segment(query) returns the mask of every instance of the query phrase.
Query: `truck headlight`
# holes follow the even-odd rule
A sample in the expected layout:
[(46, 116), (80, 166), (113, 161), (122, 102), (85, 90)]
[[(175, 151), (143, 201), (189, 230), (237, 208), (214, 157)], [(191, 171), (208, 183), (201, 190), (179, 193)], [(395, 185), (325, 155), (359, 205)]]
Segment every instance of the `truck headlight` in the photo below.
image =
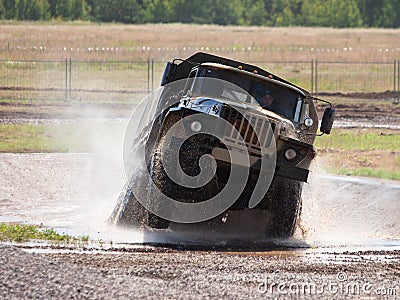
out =
[(295, 150), (291, 148), (290, 148), (286, 150), (285, 149), (284, 155), (287, 160), (292, 160), (296, 158), (297, 154)]
[(310, 127), (312, 126), (314, 122), (313, 119), (312, 119), (308, 117), (304, 120), (304, 124), (306, 127)]
[(192, 131), (197, 132), (201, 131), (202, 127), (202, 124), (198, 121), (193, 121), (190, 126)]

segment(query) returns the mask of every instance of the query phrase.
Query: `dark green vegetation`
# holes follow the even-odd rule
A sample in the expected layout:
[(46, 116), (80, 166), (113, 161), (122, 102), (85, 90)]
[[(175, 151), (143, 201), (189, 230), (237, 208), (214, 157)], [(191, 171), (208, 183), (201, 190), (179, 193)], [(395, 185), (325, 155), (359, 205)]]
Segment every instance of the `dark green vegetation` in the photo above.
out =
[(352, 27), (375, 27), (396, 28), (400, 27), (400, 0), (234, 0), (230, 1), (220, 0), (63, 0), (59, 1), (51, 0), (0, 0), (0, 19), (29, 20), (46, 20), (50, 19), (71, 20), (87, 20), (103, 22), (140, 23), (168, 23), (173, 22), (230, 25), (297, 26)]
[(25, 242), (31, 240), (42, 240), (62, 242), (66, 242), (79, 241), (86, 242), (89, 240), (89, 236), (74, 237), (64, 234), (60, 234), (52, 229), (46, 228), (42, 228), (31, 225), (14, 224), (10, 224), (0, 223), (0, 241)]

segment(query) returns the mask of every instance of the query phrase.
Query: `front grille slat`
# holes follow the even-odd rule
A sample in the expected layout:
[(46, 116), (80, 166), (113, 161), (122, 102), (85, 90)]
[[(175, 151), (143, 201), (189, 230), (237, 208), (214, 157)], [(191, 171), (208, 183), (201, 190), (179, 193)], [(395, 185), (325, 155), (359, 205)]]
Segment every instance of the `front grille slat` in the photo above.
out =
[(269, 130), (268, 125), (267, 123), (266, 126), (267, 128), (265, 129), (267, 133), (268, 137), (267, 136), (266, 142), (264, 146), (264, 147), (269, 148), (271, 147), (272, 138), (274, 137), (275, 126), (274, 122), (273, 124), (272, 122), (270, 126), (271, 130)]
[[(260, 156), (262, 152), (262, 148), (270, 148), (274, 137), (274, 133), (276, 125), (275, 123), (271, 122), (265, 117), (251, 113), (241, 114), (234, 109), (228, 108), (224, 115), (227, 121), (232, 124), (236, 131), (233, 128), (227, 132), (224, 140), (228, 147), (235, 147), (235, 145), (245, 145), (250, 153)], [(239, 131), (241, 138), (237, 134)]]

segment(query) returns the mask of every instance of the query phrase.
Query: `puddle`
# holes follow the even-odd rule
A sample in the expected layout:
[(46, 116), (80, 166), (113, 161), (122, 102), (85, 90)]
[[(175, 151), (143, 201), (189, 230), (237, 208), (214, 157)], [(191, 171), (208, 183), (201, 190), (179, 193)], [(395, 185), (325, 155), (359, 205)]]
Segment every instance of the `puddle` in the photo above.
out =
[[(107, 220), (111, 213), (124, 183), (124, 175), (120, 156), (112, 153), (96, 154), (0, 154), (0, 222), (23, 222), (31, 224), (41, 224), (53, 228), (59, 232), (76, 236), (89, 235), (92, 240), (106, 243), (112, 241), (114, 245), (128, 245), (144, 243), (166, 244), (171, 243), (181, 244), (185, 242), (202, 245), (209, 244), (223, 247), (229, 245), (229, 241), (219, 240), (214, 241), (198, 240), (191, 234), (183, 235), (171, 233), (143, 233), (138, 231), (109, 226)], [(332, 248), (342, 247), (347, 248), (360, 246), (367, 250), (376, 247), (387, 249), (400, 246), (400, 182), (341, 176), (334, 176), (313, 172), (308, 183), (304, 185), (301, 225), (303, 232), (299, 230), (291, 240), (276, 240), (271, 243), (279, 249)]]

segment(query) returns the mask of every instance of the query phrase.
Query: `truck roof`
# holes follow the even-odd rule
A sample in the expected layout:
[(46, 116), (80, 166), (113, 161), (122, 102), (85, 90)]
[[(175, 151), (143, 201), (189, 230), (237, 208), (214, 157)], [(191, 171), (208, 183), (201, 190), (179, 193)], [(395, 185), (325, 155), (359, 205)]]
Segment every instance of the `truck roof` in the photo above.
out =
[(252, 74), (256, 71), (257, 74), (265, 79), (274, 79), (274, 82), (278, 82), (283, 83), (288, 87), (289, 86), (295, 88), (296, 91), (302, 91), (302, 95), (311, 96), (308, 91), (285, 80), (257, 66), (233, 60), (202, 52), (199, 52), (186, 59), (181, 61), (177, 66), (175, 71), (175, 75), (173, 81), (179, 80), (187, 78), (192, 68), (195, 66), (206, 63), (216, 63), (222, 65), (228, 66), (236, 69), (240, 66), (242, 70)]
[(304, 90), (292, 84), (289, 84), (285, 82), (276, 79), (271, 75), (267, 77), (258, 74), (258, 72), (256, 73), (241, 69), (243, 68), (233, 67), (229, 66), (218, 63), (210, 63), (206, 62), (208, 63), (202, 63), (200, 66), (215, 68), (227, 70), (234, 72), (243, 74), (243, 75), (255, 78), (260, 80), (269, 82), (280, 86), (291, 90), (300, 94), (305, 97), (306, 95), (304, 92)]

